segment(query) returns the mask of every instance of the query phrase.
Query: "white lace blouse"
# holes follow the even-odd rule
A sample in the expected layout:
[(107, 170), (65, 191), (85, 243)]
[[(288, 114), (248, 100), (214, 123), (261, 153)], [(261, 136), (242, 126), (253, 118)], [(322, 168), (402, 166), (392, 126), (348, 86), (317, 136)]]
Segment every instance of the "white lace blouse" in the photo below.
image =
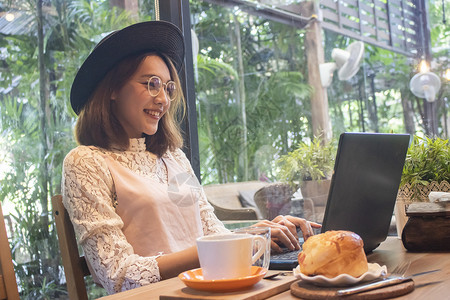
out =
[[(64, 161), (62, 186), (63, 202), (71, 218), (76, 233), (92, 271), (109, 294), (126, 290), (156, 282), (161, 279), (156, 259), (159, 255), (149, 256), (141, 256), (137, 254), (123, 232), (124, 222), (117, 212), (115, 205), (116, 196), (115, 185), (106, 160), (112, 160), (136, 174), (144, 178), (158, 181), (163, 184), (168, 184), (168, 177), (167, 170), (164, 160), (169, 158), (177, 164), (188, 173), (193, 175), (193, 171), (189, 162), (183, 152), (179, 149), (173, 152), (168, 152), (161, 158), (145, 150), (145, 139), (130, 139), (130, 148), (126, 151), (100, 149), (95, 147), (80, 146), (72, 150), (66, 157)], [(228, 231), (214, 214), (212, 206), (208, 203), (202, 188), (198, 200), (201, 224), (204, 235)], [(176, 222), (176, 220), (169, 220), (161, 219), (161, 223)], [(158, 239), (158, 236), (149, 236), (148, 239)], [(148, 223), (141, 226), (148, 226)]]

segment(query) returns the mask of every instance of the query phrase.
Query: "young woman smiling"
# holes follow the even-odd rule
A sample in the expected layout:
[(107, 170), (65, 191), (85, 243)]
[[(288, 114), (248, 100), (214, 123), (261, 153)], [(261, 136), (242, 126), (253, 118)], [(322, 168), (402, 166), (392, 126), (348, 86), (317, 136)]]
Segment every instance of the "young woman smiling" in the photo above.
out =
[[(186, 270), (199, 267), (196, 243), (198, 236), (229, 232), (217, 218), (193, 172), (191, 165), (181, 149), (183, 142), (177, 118), (185, 106), (178, 75), (184, 61), (184, 42), (180, 30), (171, 23), (160, 21), (152, 21), (132, 25), (109, 35), (97, 45), (82, 65), (75, 78), (71, 91), (71, 106), (79, 116), (74, 132), (79, 145), (66, 156), (63, 167), (63, 203), (67, 209), (95, 281), (99, 283), (110, 293), (126, 290), (175, 276)], [(299, 248), (296, 228), (300, 228), (306, 238), (313, 234), (312, 228), (320, 225), (289, 216), (280, 216), (271, 221), (262, 221), (254, 226), (271, 226), (274, 250), (279, 249), (279, 242), (294, 250)]]

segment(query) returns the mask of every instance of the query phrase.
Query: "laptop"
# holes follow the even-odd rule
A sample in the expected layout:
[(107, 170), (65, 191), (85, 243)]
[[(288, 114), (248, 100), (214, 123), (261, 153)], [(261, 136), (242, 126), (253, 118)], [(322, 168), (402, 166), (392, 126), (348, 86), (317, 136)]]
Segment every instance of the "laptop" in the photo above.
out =
[[(410, 140), (410, 134), (355, 133), (343, 133), (340, 137), (337, 152), (326, 208), (322, 225), (321, 232), (332, 230), (347, 230), (355, 232), (363, 239), (365, 252), (369, 253), (377, 247), (386, 239), (389, 229), (406, 155)], [(298, 265), (297, 257), (299, 251), (286, 251), (286, 253), (271, 255), (269, 269), (284, 270), (291, 270)]]

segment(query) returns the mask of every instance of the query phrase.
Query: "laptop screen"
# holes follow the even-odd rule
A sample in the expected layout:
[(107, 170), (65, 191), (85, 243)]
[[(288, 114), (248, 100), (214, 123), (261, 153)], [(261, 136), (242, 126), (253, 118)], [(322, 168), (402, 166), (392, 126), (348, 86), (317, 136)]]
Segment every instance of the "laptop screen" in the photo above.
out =
[(353, 133), (343, 133), (340, 137), (330, 189), (322, 227), (322, 232), (330, 230), (347, 230), (352, 231), (360, 235), (364, 242), (364, 251), (369, 252), (376, 248), (387, 237), (399, 186), (410, 138), (408, 134)]
[[(364, 242), (364, 249), (366, 253), (370, 252), (386, 239), (389, 229), (408, 147), (410, 140), (410, 134), (343, 133), (340, 137), (326, 208), (321, 231), (336, 230), (347, 230), (352, 231), (360, 235)], [(298, 265), (297, 255), (298, 251), (292, 253), (288, 252), (271, 256), (270, 269), (285, 270), (291, 270)]]

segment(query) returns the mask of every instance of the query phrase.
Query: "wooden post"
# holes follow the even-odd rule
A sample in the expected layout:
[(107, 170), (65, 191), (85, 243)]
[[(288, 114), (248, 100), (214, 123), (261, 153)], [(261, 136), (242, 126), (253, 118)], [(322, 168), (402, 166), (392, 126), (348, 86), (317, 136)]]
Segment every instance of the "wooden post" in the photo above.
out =
[[(421, 53), (419, 52), (428, 63), (431, 70), (432, 53), (431, 49), (430, 26), (428, 15), (428, 3), (424, 0), (418, 1), (419, 11), (419, 20), (421, 20), (420, 24), (423, 36)], [(424, 112), (423, 121), (424, 126), (426, 135), (430, 137), (436, 137), (438, 134), (438, 127), (437, 106), (435, 102), (429, 102), (425, 99), (423, 99)]]
[[(323, 41), (320, 22), (317, 20), (312, 20), (307, 29), (306, 34), (305, 45), (307, 58), (308, 76), (308, 82), (313, 89), (311, 97), (311, 113), (313, 134), (316, 136), (322, 134), (323, 141), (329, 141), (332, 136), (328, 107), (328, 100), (326, 88), (322, 87), (320, 78), (319, 65), (324, 62), (324, 51), (322, 43)], [(310, 1), (301, 3), (301, 12), (303, 16), (310, 16), (316, 13), (314, 7), (314, 2)]]
[(0, 299), (20, 300), (15, 274), (14, 267), (12, 260), (11, 252), (7, 235), (2, 208), (0, 202)]

